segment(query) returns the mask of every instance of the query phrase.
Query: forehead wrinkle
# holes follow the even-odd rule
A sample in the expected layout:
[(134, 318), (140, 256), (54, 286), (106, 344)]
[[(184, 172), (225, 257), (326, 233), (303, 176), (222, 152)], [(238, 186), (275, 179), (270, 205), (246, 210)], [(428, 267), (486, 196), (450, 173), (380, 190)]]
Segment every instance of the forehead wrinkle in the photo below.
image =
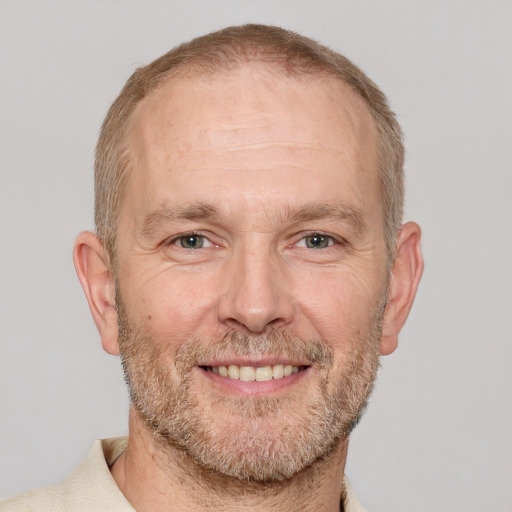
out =
[(247, 143), (234, 143), (231, 141), (226, 141), (225, 145), (219, 143), (219, 141), (216, 141), (212, 148), (191, 149), (187, 152), (191, 154), (214, 153), (220, 151), (230, 153), (234, 153), (248, 149), (263, 149), (271, 147), (291, 148), (295, 150), (318, 151), (330, 153), (337, 155), (343, 155), (348, 151), (343, 151), (325, 146), (321, 146), (317, 144), (297, 141), (277, 140), (270, 141), (266, 141)]
[[(223, 147), (199, 148), (172, 148), (164, 158), (163, 164), (165, 168), (171, 170), (178, 167), (185, 168), (189, 171), (266, 171), (282, 168), (303, 170), (314, 172), (319, 167), (332, 166), (335, 158), (337, 166), (351, 166), (357, 158), (357, 151), (351, 148), (343, 147), (339, 150), (325, 146), (320, 146), (314, 143), (300, 143), (284, 141), (240, 144)], [(363, 164), (361, 170), (371, 166)], [(211, 161), (217, 161), (217, 165), (213, 166)]]

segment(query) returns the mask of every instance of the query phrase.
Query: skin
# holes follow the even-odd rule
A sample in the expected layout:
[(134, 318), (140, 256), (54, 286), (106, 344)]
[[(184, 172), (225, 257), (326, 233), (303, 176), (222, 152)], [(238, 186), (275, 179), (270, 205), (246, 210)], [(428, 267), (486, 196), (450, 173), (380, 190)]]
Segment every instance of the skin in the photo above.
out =
[[(139, 103), (131, 119), (128, 138), (133, 166), (127, 181), (118, 224), (118, 270), (114, 279), (101, 245), (93, 233), (81, 233), (75, 247), (75, 264), (106, 352), (119, 354), (118, 318), (115, 285), (131, 323), (157, 343), (170, 369), (180, 347), (193, 335), (211, 340), (233, 332), (254, 337), (277, 330), (306, 338), (321, 339), (333, 352), (333, 371), (343, 371), (387, 297), (378, 348), (381, 354), (391, 353), (397, 346), (398, 335), (411, 307), (423, 267), (418, 226), (411, 222), (402, 227), (393, 269), (387, 269), (382, 220), (382, 204), (377, 185), (377, 132), (372, 118), (362, 100), (342, 83), (333, 79), (309, 82), (275, 76), (253, 65), (208, 80), (186, 76), (165, 84)], [(258, 506), (259, 510), (339, 510), (348, 438), (344, 438), (333, 452), (280, 485), (243, 484), (206, 473), (181, 452), (156, 441), (136, 411), (131, 408), (129, 447), (112, 468), (112, 474), (129, 501), (140, 511), (179, 510), (244, 510)], [(285, 383), (278, 380), (265, 383), (216, 380), (197, 366), (191, 373), (191, 388), (200, 409), (219, 436), (228, 421), (234, 432), (244, 429), (243, 419), (236, 415), (237, 398), (284, 398), (280, 417), (296, 432), (320, 390), (320, 377), (314, 367)], [(224, 355), (222, 360), (208, 363), (280, 363), (272, 353), (246, 357)], [(182, 247), (184, 234), (204, 237), (201, 249)], [(325, 248), (307, 247), (315, 232), (327, 237)], [(265, 417), (265, 428), (279, 436), (275, 418)]]

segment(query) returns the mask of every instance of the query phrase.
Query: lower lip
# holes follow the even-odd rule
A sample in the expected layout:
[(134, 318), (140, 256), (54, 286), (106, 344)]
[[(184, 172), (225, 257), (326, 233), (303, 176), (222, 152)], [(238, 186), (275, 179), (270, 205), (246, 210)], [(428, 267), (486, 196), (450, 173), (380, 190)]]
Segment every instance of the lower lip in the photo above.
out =
[(207, 371), (197, 366), (195, 370), (201, 372), (201, 374), (212, 382), (216, 387), (220, 387), (224, 390), (234, 394), (245, 396), (249, 396), (270, 395), (287, 389), (295, 385), (307, 376), (311, 370), (310, 366), (292, 375), (278, 379), (274, 379), (266, 381), (243, 381), (221, 376), (215, 373)]

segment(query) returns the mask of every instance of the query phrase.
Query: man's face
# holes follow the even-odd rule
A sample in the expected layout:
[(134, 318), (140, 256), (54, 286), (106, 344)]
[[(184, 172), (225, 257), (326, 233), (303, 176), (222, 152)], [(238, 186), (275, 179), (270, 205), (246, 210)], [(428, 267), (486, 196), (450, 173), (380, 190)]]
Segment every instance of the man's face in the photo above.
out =
[(347, 435), (366, 402), (378, 364), (381, 322), (387, 284), (386, 258), (377, 177), (377, 137), (375, 125), (362, 100), (337, 80), (308, 82), (272, 76), (259, 70), (244, 69), (212, 79), (183, 78), (167, 83), (140, 103), (131, 120), (128, 138), (131, 166), (119, 219), (117, 284), (121, 352), (138, 416), (166, 445), (181, 449), (201, 465), (238, 478), (269, 480), (286, 478), (323, 456), (333, 453)]

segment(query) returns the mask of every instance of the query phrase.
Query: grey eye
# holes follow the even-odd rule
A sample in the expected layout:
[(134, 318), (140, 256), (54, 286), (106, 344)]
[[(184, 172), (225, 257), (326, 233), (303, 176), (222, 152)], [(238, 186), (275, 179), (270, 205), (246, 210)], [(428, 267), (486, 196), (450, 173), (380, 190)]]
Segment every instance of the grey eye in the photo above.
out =
[(199, 249), (203, 247), (205, 238), (199, 235), (188, 235), (178, 238), (177, 243), (182, 247), (188, 249)]
[(332, 245), (332, 241), (331, 237), (324, 235), (315, 233), (315, 234), (305, 237), (305, 241), (306, 247), (316, 249), (322, 249)]

